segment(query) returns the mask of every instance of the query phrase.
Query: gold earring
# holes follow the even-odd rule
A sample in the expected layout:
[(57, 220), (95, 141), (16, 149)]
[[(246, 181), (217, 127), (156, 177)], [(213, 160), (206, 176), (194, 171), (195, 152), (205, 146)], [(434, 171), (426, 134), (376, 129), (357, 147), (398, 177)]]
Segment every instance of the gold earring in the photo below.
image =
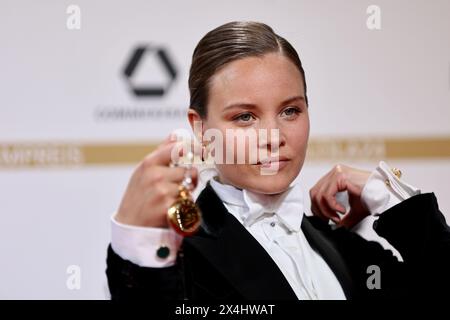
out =
[(205, 155), (207, 155), (207, 152), (206, 145), (202, 145), (201, 156), (202, 162), (205, 162), (205, 157), (206, 159)]

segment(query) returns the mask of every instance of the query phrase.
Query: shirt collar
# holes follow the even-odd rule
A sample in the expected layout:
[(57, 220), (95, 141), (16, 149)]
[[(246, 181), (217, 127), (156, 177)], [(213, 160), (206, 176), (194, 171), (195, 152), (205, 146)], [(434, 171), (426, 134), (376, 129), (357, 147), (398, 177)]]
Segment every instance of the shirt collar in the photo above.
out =
[(303, 197), (303, 191), (297, 178), (290, 185), (287, 190), (280, 194), (276, 195), (267, 195), (255, 193), (244, 189), (239, 189), (231, 185), (219, 183), (217, 176), (210, 179), (210, 184), (219, 197), (224, 203), (234, 205), (242, 208), (244, 210), (239, 210), (239, 214), (243, 222), (244, 226), (249, 227), (254, 223), (262, 218), (265, 213), (272, 213), (276, 215), (278, 219), (288, 230), (296, 232), (300, 230), (304, 212)]

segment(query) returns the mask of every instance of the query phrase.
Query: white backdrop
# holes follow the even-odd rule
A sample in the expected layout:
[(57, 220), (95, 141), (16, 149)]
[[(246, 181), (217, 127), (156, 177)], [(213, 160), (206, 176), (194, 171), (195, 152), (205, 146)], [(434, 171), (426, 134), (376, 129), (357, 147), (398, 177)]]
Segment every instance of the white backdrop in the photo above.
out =
[[(341, 139), (351, 142), (366, 137), (400, 141), (400, 146), (412, 140), (414, 148), (407, 152), (386, 151), (382, 154), (387, 162), (402, 169), (405, 180), (425, 191), (435, 191), (446, 217), (450, 219), (450, 201), (448, 196), (450, 176), (450, 0), (389, 1), (385, 0), (312, 1), (172, 1), (10, 1), (0, 0), (0, 226), (0, 298), (107, 299), (106, 279), (104, 274), (106, 249), (110, 237), (109, 218), (116, 209), (138, 157), (119, 148), (135, 144), (152, 146), (176, 128), (189, 127), (183, 114), (188, 106), (187, 78), (192, 51), (199, 39), (212, 28), (231, 20), (257, 20), (269, 24), (297, 48), (306, 70), (311, 119), (311, 139)], [(302, 173), (305, 191), (338, 161), (372, 170), (380, 159), (374, 156), (362, 159), (348, 154), (342, 159), (326, 155), (309, 159)], [(123, 72), (134, 50), (141, 45), (150, 48), (133, 75), (133, 83), (150, 87), (171, 82), (163, 96), (143, 96), (134, 95)], [(152, 48), (163, 48), (176, 72), (173, 82), (160, 62), (154, 59)], [(67, 285), (67, 267), (78, 266), (81, 273), (79, 289)], [(371, 4), (380, 9), (380, 29), (369, 29), (372, 14), (366, 11)], [(67, 8), (75, 4), (80, 11), (80, 29), (70, 29), (73, 12)], [(441, 142), (429, 152), (423, 151), (437, 139)]]

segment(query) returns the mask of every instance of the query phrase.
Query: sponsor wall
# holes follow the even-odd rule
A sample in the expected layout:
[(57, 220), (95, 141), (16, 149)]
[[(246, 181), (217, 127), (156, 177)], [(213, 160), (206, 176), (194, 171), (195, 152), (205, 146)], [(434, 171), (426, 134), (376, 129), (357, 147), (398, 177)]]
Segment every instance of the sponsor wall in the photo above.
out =
[[(4, 1), (0, 2), (0, 84), (1, 88), (0, 125), (0, 253), (1, 257), (0, 298), (106, 299), (108, 294), (104, 271), (106, 251), (110, 236), (109, 220), (118, 205), (134, 166), (166, 136), (175, 129), (188, 127), (186, 115), (189, 99), (187, 79), (192, 52), (199, 39), (212, 28), (233, 20), (256, 20), (268, 23), (297, 48), (306, 70), (311, 120), (311, 140), (307, 162), (300, 176), (306, 195), (309, 188), (337, 162), (372, 170), (381, 159), (401, 169), (405, 180), (427, 192), (435, 191), (446, 218), (450, 220), (450, 202), (448, 197), (450, 174), (450, 3), (446, 1), (324, 1), (136, 1)], [(373, 236), (367, 223), (361, 229), (368, 238)]]

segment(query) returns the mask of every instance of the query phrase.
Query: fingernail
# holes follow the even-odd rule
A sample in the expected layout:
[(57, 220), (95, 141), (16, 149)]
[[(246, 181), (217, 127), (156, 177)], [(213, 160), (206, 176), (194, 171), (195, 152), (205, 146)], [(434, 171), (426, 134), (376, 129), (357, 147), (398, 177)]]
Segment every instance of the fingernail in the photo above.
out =
[(177, 139), (177, 134), (174, 132), (173, 131), (170, 135), (169, 140), (172, 141), (176, 141)]

